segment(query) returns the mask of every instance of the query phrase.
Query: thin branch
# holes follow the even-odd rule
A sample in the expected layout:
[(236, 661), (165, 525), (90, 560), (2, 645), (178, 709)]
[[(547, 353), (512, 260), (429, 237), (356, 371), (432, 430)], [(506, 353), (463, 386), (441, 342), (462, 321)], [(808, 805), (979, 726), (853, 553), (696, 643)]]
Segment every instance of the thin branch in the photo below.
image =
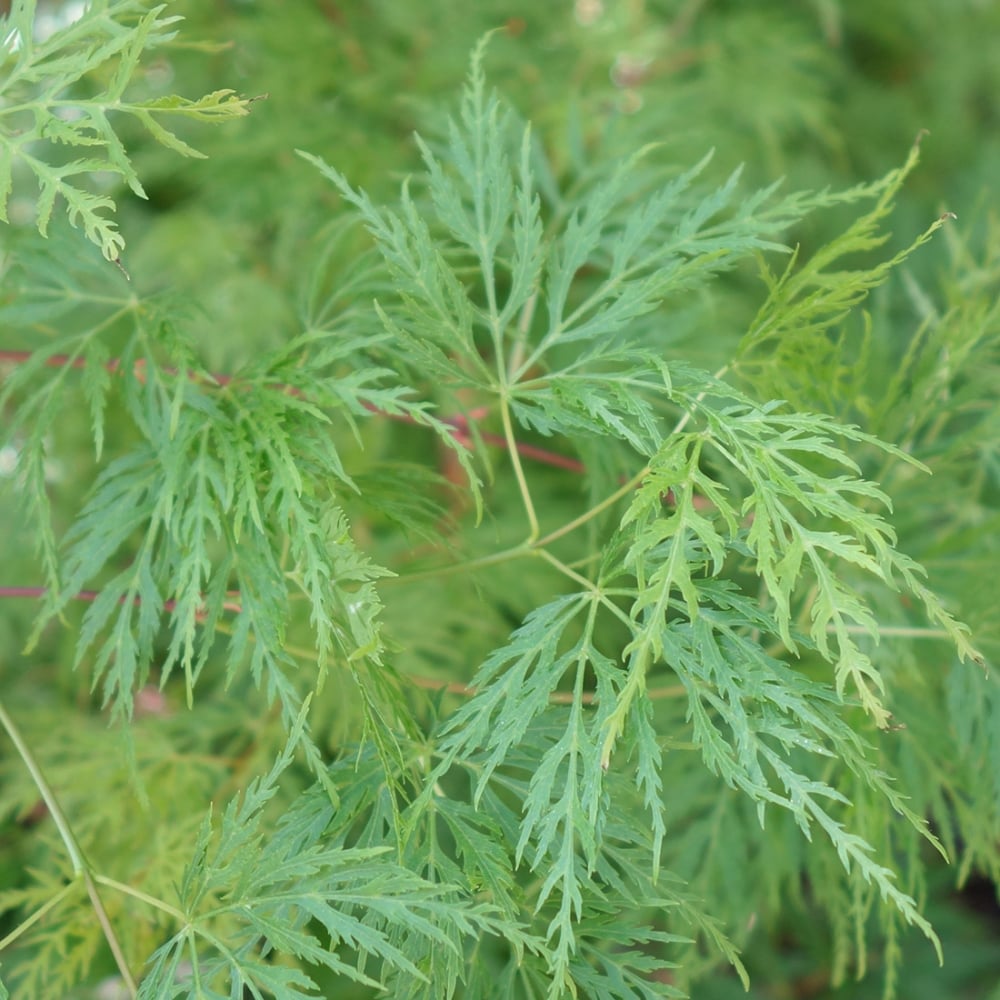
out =
[(0, 953), (5, 950), (26, 933), (37, 923), (44, 918), (46, 914), (60, 905), (74, 890), (77, 884), (75, 880), (66, 884), (62, 889), (40, 906), (6, 936), (0, 940)]
[(89, 866), (64, 813), (30, 748), (24, 740), (13, 720), (0, 701), (0, 723), (9, 736), (31, 777), (58, 831), (66, 849), (75, 875), (83, 880), (99, 923), (124, 983), (131, 997), (137, 997), (137, 986), (132, 976), (119, 941), (105, 909)]
[[(537, 446), (520, 442), (513, 445), (517, 453), (525, 458), (547, 465), (581, 474), (586, 470), (584, 464), (577, 459)], [(446, 418), (441, 422), (450, 427), (453, 438), (465, 448), (472, 448), (472, 439), (469, 416), (459, 415)], [(82, 369), (86, 367), (86, 359), (62, 354), (53, 354), (45, 359), (45, 367)], [(414, 418), (407, 414), (388, 413), (371, 404), (363, 403), (364, 407), (372, 413), (385, 419), (412, 425), (416, 425)], [(29, 351), (0, 351), (0, 364), (18, 365), (28, 362), (34, 354)], [(510, 445), (504, 435), (480, 430), (476, 436), (486, 444), (498, 448), (506, 448)], [(220, 388), (232, 386), (235, 381), (233, 376), (213, 372), (210, 377), (213, 383)], [(302, 391), (294, 387), (278, 384), (274, 390), (303, 398)], [(108, 372), (117, 373), (121, 370), (120, 360), (114, 358), (103, 365)], [(145, 378), (143, 361), (137, 361), (132, 374), (142, 382)], [(162, 370), (167, 375), (176, 376), (179, 370), (165, 366)], [(196, 380), (192, 373), (188, 373), (189, 378)], [(204, 384), (205, 379), (196, 379)], [(479, 416), (478, 412), (470, 416)]]
[(533, 544), (539, 536), (540, 529), (534, 505), (520, 459), (519, 445), (515, 437), (508, 404), (505, 397), (501, 402), (500, 412), (504, 430), (504, 436), (529, 525), (528, 543)]
[[(473, 686), (410, 674), (405, 674), (406, 678), (416, 686), (426, 690), (443, 691), (447, 693), (470, 698), (476, 695), (479, 689)], [(686, 689), (681, 685), (671, 685), (646, 690), (647, 696), (653, 700), (663, 700), (681, 697), (686, 694)], [(573, 704), (577, 699), (575, 692), (557, 692), (549, 693), (548, 700), (551, 704)], [(590, 705), (597, 704), (599, 700), (595, 692), (584, 692), (579, 699), (584, 704)]]

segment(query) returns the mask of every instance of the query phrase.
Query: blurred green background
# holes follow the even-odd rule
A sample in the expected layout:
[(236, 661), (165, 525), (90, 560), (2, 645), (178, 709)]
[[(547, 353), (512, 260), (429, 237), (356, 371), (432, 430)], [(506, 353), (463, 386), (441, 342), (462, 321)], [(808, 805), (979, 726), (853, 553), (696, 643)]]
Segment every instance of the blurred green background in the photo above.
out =
[[(585, 172), (590, 160), (625, 155), (647, 141), (660, 144), (662, 156), (686, 166), (714, 148), (713, 170), (722, 178), (742, 163), (747, 190), (784, 178), (787, 190), (849, 187), (898, 167), (921, 132), (922, 164), (903, 188), (886, 253), (905, 245), (946, 209), (959, 217), (869, 304), (873, 311), (898, 317), (898, 339), (877, 343), (873, 356), (887, 366), (903, 351), (928, 300), (944, 303), (996, 279), (1000, 249), (996, 213), (1000, 165), (1000, 3), (989, 0), (539, 0), (521, 3), (497, 0), (178, 0), (169, 7), (186, 18), (179, 44), (153, 53), (136, 88), (151, 95), (176, 92), (191, 97), (224, 87), (264, 99), (241, 121), (218, 129), (192, 128), (181, 134), (208, 158), (182, 161), (137, 131), (123, 134), (149, 195), (148, 203), (119, 191), (121, 229), (128, 242), (126, 261), (137, 294), (181, 302), (207, 367), (224, 372), (300, 329), (304, 292), (326, 229), (341, 210), (332, 188), (294, 150), (317, 153), (375, 196), (389, 196), (418, 162), (412, 131), (435, 131), (463, 81), (470, 49), (486, 30), (499, 29), (486, 61), (490, 78), (530, 120), (565, 183)], [(904, 960), (896, 995), (909, 1000), (1000, 1000), (1000, 905), (991, 879), (973, 872), (960, 890), (953, 870), (941, 866), (933, 871), (926, 911), (946, 946), (943, 970), (919, 935), (903, 935)], [(869, 978), (831, 991), (829, 930), (809, 908), (807, 887), (780, 925), (755, 927), (745, 946), (754, 999), (867, 998), (883, 994), (878, 946), (871, 950)], [(924, 561), (994, 662), (1000, 660), (996, 586), (998, 470), (987, 466), (982, 495), (995, 510), (986, 534), (954, 539), (950, 550), (924, 548), (916, 525), (907, 551)], [(720, 291), (712, 337), (678, 322), (677, 354), (711, 369), (724, 360), (760, 299), (760, 285), (750, 273), (735, 272)], [(745, 995), (737, 979), (722, 968), (695, 986), (696, 1000), (726, 1000)], [(836, 235), (850, 214), (810, 218), (794, 236), (806, 249)], [(10, 649), (32, 609), (8, 600), (0, 610), (0, 634)], [(27, 542), (9, 536), (3, 548), (12, 583), (32, 560)], [(43, 5), (47, 17), (71, 15), (73, 3)], [(877, 392), (883, 368), (875, 368), (870, 391)], [(935, 486), (948, 508), (947, 483)]]

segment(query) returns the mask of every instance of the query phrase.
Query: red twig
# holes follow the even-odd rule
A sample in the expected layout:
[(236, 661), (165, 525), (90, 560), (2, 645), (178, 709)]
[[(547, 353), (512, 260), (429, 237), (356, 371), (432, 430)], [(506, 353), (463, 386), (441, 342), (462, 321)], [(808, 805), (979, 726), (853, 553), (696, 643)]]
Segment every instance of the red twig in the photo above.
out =
[[(537, 462), (579, 473), (584, 471), (583, 463), (568, 456), (532, 445), (518, 442), (515, 446), (521, 456)], [(486, 414), (484, 410), (477, 410), (466, 416), (462, 415), (446, 418), (443, 422), (452, 428), (451, 433), (456, 442), (467, 448), (472, 447), (472, 435), (469, 431), (470, 422)], [(54, 354), (44, 360), (47, 367), (70, 367), (81, 370), (87, 364), (83, 358), (72, 358), (63, 354)], [(32, 358), (32, 351), (0, 351), (0, 364), (23, 364)], [(387, 413), (370, 404), (364, 403), (365, 409), (384, 418), (414, 425), (414, 419), (408, 415)], [(485, 444), (502, 448), (506, 447), (506, 441), (502, 435), (489, 432), (480, 432), (478, 436)], [(212, 373), (211, 378), (220, 387), (231, 385), (234, 380), (232, 376)], [(105, 363), (104, 368), (113, 374), (120, 370), (120, 361), (116, 359)], [(290, 386), (277, 386), (277, 390), (298, 396), (302, 395), (301, 390)], [(162, 370), (171, 375), (177, 375), (177, 369), (167, 367)], [(143, 379), (141, 369), (136, 371), (136, 377)]]
[[(7, 598), (25, 598), (40, 599), (49, 592), (47, 587), (0, 587), (0, 599)], [(224, 610), (238, 614), (242, 611), (242, 607), (238, 600), (240, 595), (238, 591), (229, 591), (226, 596), (238, 599), (225, 602), (223, 606)], [(100, 592), (92, 590), (83, 590), (72, 595), (71, 599), (88, 602), (96, 600)], [(168, 600), (163, 603), (163, 610), (169, 612), (175, 610), (177, 601), (173, 600)], [(134, 605), (138, 605), (142, 602), (139, 597), (133, 599)], [(204, 612), (199, 612), (196, 617), (201, 621), (204, 617)], [(124, 599), (120, 599), (119, 603), (124, 603)]]
[[(429, 690), (443, 690), (462, 697), (473, 697), (479, 689), (459, 682), (453, 682), (412, 674), (406, 674), (405, 678), (417, 687)], [(0, 598), (11, 597), (41, 598), (49, 591), (44, 587), (0, 587)], [(686, 689), (679, 685), (648, 690), (649, 697), (656, 699), (677, 697), (684, 694)], [(555, 704), (572, 704), (578, 696), (571, 692), (552, 692), (549, 696), (549, 702)], [(72, 599), (86, 601), (94, 601), (98, 595), (97, 591), (86, 590), (76, 593)], [(584, 692), (579, 696), (584, 704), (592, 704), (598, 701), (596, 693)], [(241, 606), (234, 602), (226, 602), (224, 609), (238, 614), (241, 610)], [(164, 611), (171, 611), (176, 605), (176, 601), (168, 600), (163, 605)], [(236, 592), (228, 592), (233, 596), (240, 596)], [(134, 603), (139, 604), (140, 600), (136, 598)], [(202, 619), (203, 615), (199, 614), (197, 618)]]

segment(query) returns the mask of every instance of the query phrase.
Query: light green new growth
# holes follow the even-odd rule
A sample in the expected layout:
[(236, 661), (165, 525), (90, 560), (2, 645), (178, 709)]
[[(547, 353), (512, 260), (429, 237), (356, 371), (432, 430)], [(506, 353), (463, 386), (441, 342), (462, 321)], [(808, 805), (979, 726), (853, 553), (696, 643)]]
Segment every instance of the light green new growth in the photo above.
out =
[[(172, 94), (137, 101), (125, 99), (125, 91), (136, 74), (142, 53), (169, 43), (177, 35), (173, 27), (182, 18), (162, 16), (168, 5), (160, 4), (147, 11), (148, 4), (134, 0), (113, 0), (88, 4), (80, 16), (43, 39), (36, 38), (36, 0), (14, 0), (9, 16), (1, 23), (4, 34), (0, 51), (0, 220), (5, 221), (17, 170), (23, 167), (33, 174), (39, 190), (35, 219), (39, 232), (45, 236), (58, 198), (63, 199), (70, 223), (83, 228), (87, 238), (99, 247), (107, 260), (118, 262), (126, 243), (114, 220), (115, 200), (90, 190), (76, 179), (106, 172), (120, 176), (136, 196), (147, 196), (111, 119), (115, 113), (133, 117), (159, 142), (184, 156), (203, 156), (172, 130), (175, 120), (223, 122), (249, 113), (250, 101), (223, 89), (192, 101)], [(70, 96), (68, 92), (86, 76), (103, 80), (104, 88), (90, 98)], [(63, 146), (84, 156), (69, 160), (57, 153)]]

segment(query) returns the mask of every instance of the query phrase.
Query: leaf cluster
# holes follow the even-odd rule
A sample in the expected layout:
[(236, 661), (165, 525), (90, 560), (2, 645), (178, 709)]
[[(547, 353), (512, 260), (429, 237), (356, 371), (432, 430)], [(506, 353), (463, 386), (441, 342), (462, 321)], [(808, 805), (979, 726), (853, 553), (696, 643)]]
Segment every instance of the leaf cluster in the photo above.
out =
[[(110, 972), (132, 997), (499, 996), (678, 997), (723, 960), (747, 983), (756, 915), (822, 911), (830, 931), (833, 983), (867, 969), (871, 936), (881, 934), (885, 995), (896, 991), (906, 924), (943, 951), (926, 906), (928, 857), (936, 854), (999, 877), (1000, 784), (977, 780), (1000, 762), (997, 683), (953, 607), (969, 559), (956, 541), (926, 531), (930, 471), (949, 476), (956, 530), (981, 541), (996, 524), (996, 411), (987, 404), (997, 367), (996, 256), (975, 263), (959, 239), (947, 304), (903, 268), (946, 224), (941, 215), (895, 250), (884, 227), (920, 152), (875, 182), (792, 193), (716, 167), (720, 154), (679, 162), (666, 143), (557, 145), (486, 83), (487, 37), (476, 46), (457, 110), (415, 138), (419, 167), (384, 199), (310, 147), (293, 162), (327, 183), (334, 217), (311, 242), (286, 330), (232, 351), (229, 370), (213, 370), (205, 313), (77, 255), (73, 234), (50, 222), (56, 196), (110, 261), (120, 256), (112, 200), (68, 179), (110, 170), (141, 196), (140, 177), (107, 115), (122, 110), (174, 152), (194, 153), (164, 122), (243, 116), (249, 103), (220, 90), (197, 102), (159, 95), (122, 103), (146, 52), (174, 44), (175, 20), (159, 5), (101, 2), (47, 38), (37, 32), (34, 3), (15, 3), (6, 22), (0, 117), (9, 169), (33, 172), (39, 188), (37, 226), (8, 233), (0, 320), (12, 333), (0, 405), (17, 464), (9, 510), (31, 528), (44, 587), (23, 662), (55, 679), (43, 711), (20, 686), (0, 719), (18, 754), (7, 768), (17, 848), (33, 873), (0, 892), (4, 960), (25, 995), (60, 995)], [(867, 366), (893, 322), (877, 298), (900, 273), (920, 322), (891, 377), (875, 384)], [(724, 316), (739, 332), (719, 337), (713, 371), (686, 354), (674, 325), (694, 324), (706, 339)], [(794, 244), (789, 233), (823, 213), (850, 221), (816, 248)], [(71, 690), (89, 725), (45, 740)], [(752, 282), (756, 297), (740, 323), (719, 305)], [(113, 860), (123, 844), (149, 845), (126, 866)], [(85, 144), (89, 158), (64, 163), (58, 150)], [(36, 836), (27, 819), (37, 807), (52, 823)], [(801, 95), (790, 94), (778, 113), (795, 117)]]
[[(82, 227), (88, 239), (99, 247), (106, 259), (117, 262), (126, 243), (113, 218), (115, 200), (79, 182), (97, 173), (118, 175), (134, 194), (145, 199), (146, 193), (109, 115), (130, 115), (159, 143), (185, 156), (203, 156), (174, 132), (174, 121), (222, 122), (247, 113), (249, 102), (226, 89), (192, 100), (169, 94), (140, 100), (126, 99), (126, 90), (134, 78), (142, 53), (168, 44), (176, 35), (177, 16), (164, 16), (165, 4), (153, 6), (134, 0), (116, 0), (88, 5), (81, 16), (39, 38), (35, 0), (16, 0), (1, 24), (3, 47), (0, 59), (0, 220), (8, 222), (8, 204), (19, 169), (33, 176), (37, 185), (36, 224), (40, 233), (46, 235), (57, 198), (63, 198), (70, 223)], [(77, 159), (57, 156), (64, 149)]]

